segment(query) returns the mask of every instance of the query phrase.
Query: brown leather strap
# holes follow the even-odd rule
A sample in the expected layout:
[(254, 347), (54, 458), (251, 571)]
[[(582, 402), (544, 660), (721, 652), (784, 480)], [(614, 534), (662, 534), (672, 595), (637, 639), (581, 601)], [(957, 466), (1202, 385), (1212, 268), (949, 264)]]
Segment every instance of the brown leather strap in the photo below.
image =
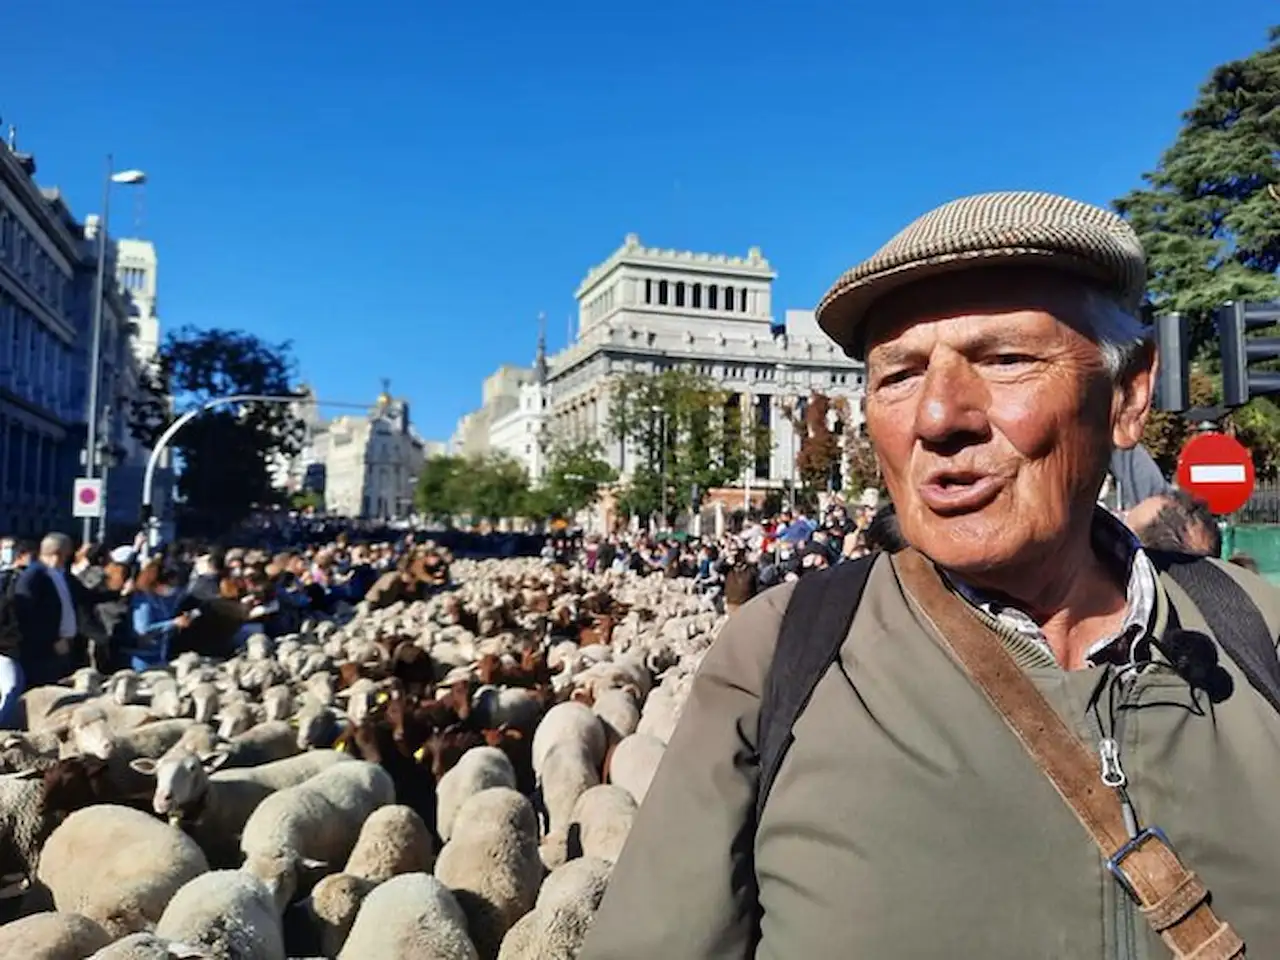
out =
[(1101, 782), (1099, 762), (1047, 702), (1007, 650), (998, 636), (976, 616), (971, 607), (946, 586), (931, 561), (910, 548), (894, 556), (894, 565), (904, 586), (932, 621), (938, 637), (994, 707), (1095, 841), (1127, 893), (1131, 895), (1178, 960), (1231, 960), (1245, 955), (1244, 942), (1214, 914), (1202, 884), (1183, 866), (1162, 833), (1148, 829), (1131, 842), (1117, 794)]

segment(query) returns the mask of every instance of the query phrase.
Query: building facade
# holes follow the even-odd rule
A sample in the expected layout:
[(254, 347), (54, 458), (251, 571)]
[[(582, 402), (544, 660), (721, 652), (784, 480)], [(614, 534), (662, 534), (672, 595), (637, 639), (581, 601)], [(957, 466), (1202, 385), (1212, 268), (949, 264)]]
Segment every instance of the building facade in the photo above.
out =
[(517, 385), (515, 406), (490, 424), (488, 432), (488, 446), (491, 451), (500, 452), (520, 463), (532, 483), (537, 484), (545, 475), (549, 450), (549, 437), (547, 424), (549, 412), (549, 369), (545, 349), (545, 318), (541, 318), (543, 327), (540, 331), (534, 365), (528, 382)]
[(576, 292), (579, 311), (576, 341), (550, 360), (547, 428), (550, 438), (600, 441), (610, 462), (625, 478), (635, 466), (635, 452), (608, 434), (609, 412), (614, 379), (630, 373), (657, 373), (678, 367), (701, 374), (751, 410), (754, 422), (770, 430), (772, 448), (745, 472), (739, 484), (758, 489), (777, 488), (795, 482), (798, 438), (786, 411), (800, 411), (813, 392), (846, 400), (854, 428), (861, 423), (864, 371), (817, 328), (812, 311), (787, 311), (784, 324), (776, 327), (772, 310), (773, 269), (758, 248), (751, 248), (745, 257), (648, 248), (632, 233), (615, 253), (588, 273)]
[(530, 385), (534, 378), (534, 369), (507, 364), (500, 367), (482, 383), (482, 406), (460, 418), (449, 445), (451, 454), (462, 456), (483, 456), (491, 452), (492, 426), (520, 408), (522, 389)]
[(339, 416), (313, 438), (315, 457), (324, 465), (324, 496), (326, 512), (339, 516), (384, 521), (407, 519), (412, 515), (417, 478), (424, 459), (425, 444), (412, 427), (407, 401), (392, 398), (385, 390), (367, 416)]
[(17, 150), (11, 133), (8, 145), (0, 144), (0, 531), (34, 537), (54, 528), (70, 532), (72, 480), (79, 474), (85, 417), (85, 381), (78, 360), (82, 327), (77, 286), (81, 265), (80, 242), (57, 206), (35, 185), (35, 159)]

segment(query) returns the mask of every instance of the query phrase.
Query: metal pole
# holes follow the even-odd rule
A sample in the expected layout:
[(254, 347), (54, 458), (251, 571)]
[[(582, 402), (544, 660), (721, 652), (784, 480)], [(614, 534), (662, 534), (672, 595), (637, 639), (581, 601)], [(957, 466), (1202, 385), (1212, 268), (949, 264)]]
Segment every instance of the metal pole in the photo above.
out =
[[(106, 171), (104, 183), (102, 211), (98, 229), (98, 256), (94, 300), (92, 313), (91, 350), (89, 365), (89, 379), (85, 466), (85, 477), (91, 479), (95, 477), (97, 446), (98, 402), (101, 356), (102, 316), (105, 291), (105, 269), (110, 190), (112, 180), (113, 158), (109, 153), (106, 159)], [(93, 525), (91, 517), (84, 517), (82, 539), (85, 544), (91, 542)]]
[(667, 458), (666, 454), (667, 434), (665, 410), (660, 416), (660, 426), (661, 434), (660, 443), (661, 465), (661, 497), (662, 521), (664, 530), (668, 522), (667, 499)]
[(224, 404), (240, 402), (297, 403), (299, 398), (295, 396), (243, 394), (212, 399), (180, 416), (162, 432), (149, 456), (143, 480), (142, 507), (142, 518), (147, 529), (150, 547), (158, 547), (158, 524), (152, 514), (154, 474), (164, 450), (176, 434), (188, 423), (207, 410)]

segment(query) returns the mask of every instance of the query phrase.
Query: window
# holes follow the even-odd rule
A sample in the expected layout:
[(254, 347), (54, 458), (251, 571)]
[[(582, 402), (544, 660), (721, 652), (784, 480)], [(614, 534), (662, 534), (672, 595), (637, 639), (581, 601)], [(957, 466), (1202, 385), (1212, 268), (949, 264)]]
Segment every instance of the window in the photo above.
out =
[[(768, 444), (761, 444), (762, 449), (758, 449), (755, 464), (755, 475), (757, 479), (768, 479), (770, 475), (770, 469), (771, 451)], [(771, 417), (771, 395), (759, 395), (757, 407), (757, 425), (766, 429), (770, 427)]]
[(644, 302), (649, 305), (653, 302), (652, 298), (653, 294), (653, 283), (651, 279), (646, 279), (644, 282)]
[(668, 305), (668, 282), (665, 280), (660, 280), (658, 286), (658, 303), (661, 305)]
[(710, 284), (707, 288), (707, 308), (711, 310), (718, 310), (718, 287)]
[(691, 287), (691, 307), (695, 309), (700, 309), (702, 305), (702, 289), (701, 284), (694, 283)]
[(730, 286), (726, 286), (724, 289), (724, 310), (730, 312), (734, 311), (734, 297), (735, 293), (734, 288)]
[(739, 305), (741, 312), (745, 313), (749, 311), (748, 294), (747, 288), (743, 287), (740, 291)]
[(675, 306), (680, 307), (685, 306), (685, 295), (686, 291), (684, 282), (676, 282), (675, 287)]

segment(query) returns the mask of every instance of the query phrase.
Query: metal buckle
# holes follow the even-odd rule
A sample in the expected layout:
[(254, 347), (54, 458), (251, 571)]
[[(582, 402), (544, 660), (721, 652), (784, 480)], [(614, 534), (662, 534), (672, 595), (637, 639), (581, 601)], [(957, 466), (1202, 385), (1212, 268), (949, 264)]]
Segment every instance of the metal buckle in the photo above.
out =
[(1144, 828), (1129, 840), (1113, 855), (1105, 862), (1107, 868), (1134, 902), (1141, 906), (1143, 905), (1141, 899), (1128, 879), (1120, 869), (1122, 863), (1148, 840), (1153, 839), (1159, 840), (1176, 856), (1176, 852), (1164, 832), (1157, 825)]

